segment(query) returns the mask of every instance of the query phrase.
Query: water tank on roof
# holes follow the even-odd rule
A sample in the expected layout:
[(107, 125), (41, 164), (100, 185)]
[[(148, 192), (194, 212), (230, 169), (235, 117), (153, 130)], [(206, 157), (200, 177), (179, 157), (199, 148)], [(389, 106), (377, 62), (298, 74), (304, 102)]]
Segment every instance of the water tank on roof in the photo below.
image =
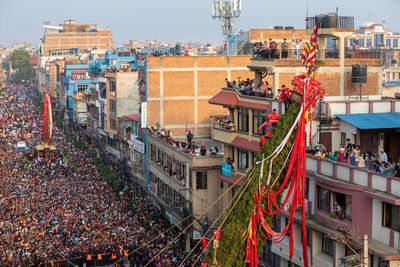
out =
[(275, 30), (279, 30), (283, 29), (283, 26), (275, 26), (274, 28)]
[(287, 26), (286, 25), (285, 29), (291, 30), (295, 28), (292, 26)]

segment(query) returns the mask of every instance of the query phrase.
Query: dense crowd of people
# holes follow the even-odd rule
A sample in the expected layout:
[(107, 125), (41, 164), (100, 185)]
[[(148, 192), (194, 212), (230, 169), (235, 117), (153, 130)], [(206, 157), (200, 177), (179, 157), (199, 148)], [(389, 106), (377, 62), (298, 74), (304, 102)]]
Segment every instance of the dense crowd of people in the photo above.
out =
[[(11, 84), (6, 89), (0, 92), (0, 147), (0, 266), (38, 266), (45, 263), (57, 264), (68, 261), (73, 264), (102, 265), (121, 260), (126, 256), (131, 265), (148, 262), (177, 235), (178, 231), (174, 229), (160, 236), (153, 242), (145, 246), (146, 242), (156, 237), (170, 227), (169, 223), (146, 201), (147, 197), (135, 196), (131, 189), (116, 193), (99, 173), (91, 158), (75, 146), (72, 140), (68, 139), (61, 128), (54, 127), (52, 143), (56, 148), (55, 152), (46, 156), (41, 155), (35, 149), (41, 142), (41, 127), (42, 111), (35, 101), (40, 98), (36, 91), (27, 86)], [(184, 240), (182, 235), (154, 260), (150, 266), (177, 266), (184, 257)], [(18, 141), (26, 141), (29, 151), (17, 151), (14, 144)], [(120, 169), (116, 163), (110, 165), (117, 175)], [(130, 253), (139, 248), (138, 252)]]
[(202, 156), (217, 155), (219, 151), (218, 147), (213, 145), (207, 148), (206, 144), (197, 145), (193, 139), (194, 137), (190, 130), (188, 131), (187, 136), (187, 141), (181, 141), (174, 139), (170, 130), (161, 129), (157, 130), (152, 127), (148, 129), (148, 130), (151, 135), (169, 144), (169, 145), (177, 150), (190, 155), (198, 157), (198, 156)]
[(308, 154), (318, 158), (325, 158), (342, 163), (348, 164), (352, 166), (394, 177), (400, 178), (400, 168), (398, 163), (394, 160), (387, 156), (386, 152), (382, 148), (377, 158), (370, 150), (366, 153), (361, 151), (360, 145), (353, 145), (348, 137), (346, 140), (346, 144), (340, 144), (339, 150), (335, 153), (328, 151), (324, 145), (320, 143), (313, 148), (308, 148), (307, 151)]
[(271, 39), (267, 40), (260, 42), (255, 43), (253, 47), (253, 54), (255, 58), (269, 59), (269, 60), (273, 59), (277, 59), (281, 58), (284, 59), (288, 58), (290, 50), (294, 51), (294, 56), (296, 59), (300, 59), (301, 53), (302, 43), (301, 39), (292, 40), (292, 48), (285, 38), (283, 42), (279, 43)]

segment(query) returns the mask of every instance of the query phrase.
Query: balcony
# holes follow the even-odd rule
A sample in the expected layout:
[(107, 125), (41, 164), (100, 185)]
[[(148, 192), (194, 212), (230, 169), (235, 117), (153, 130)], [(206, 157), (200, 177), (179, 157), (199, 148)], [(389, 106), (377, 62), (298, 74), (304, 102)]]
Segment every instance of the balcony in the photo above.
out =
[(316, 174), (324, 177), (336, 179), (339, 181), (358, 185), (364, 187), (364, 191), (369, 195), (374, 198), (385, 196), (386, 198), (390, 198), (392, 202), (400, 204), (400, 179), (374, 172), (352, 166), (347, 164), (336, 162), (326, 159), (315, 158), (308, 156), (307, 159), (307, 172), (311, 175)]
[(213, 139), (219, 141), (223, 143), (231, 143), (237, 135), (235, 127), (233, 121), (229, 120), (228, 121), (226, 116), (211, 116), (211, 125), (212, 123), (211, 131), (211, 135)]

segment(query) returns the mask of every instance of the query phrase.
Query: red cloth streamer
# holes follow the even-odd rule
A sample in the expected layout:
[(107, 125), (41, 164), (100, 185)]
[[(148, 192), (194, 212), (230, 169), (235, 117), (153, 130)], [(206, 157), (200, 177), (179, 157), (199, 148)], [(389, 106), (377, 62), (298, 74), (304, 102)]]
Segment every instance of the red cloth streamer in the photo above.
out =
[[(42, 125), (42, 136), (43, 142), (47, 145), (49, 145), (52, 137), (53, 126), (52, 117), (51, 101), (51, 97), (47, 94), (46, 95), (44, 101), (43, 107), (44, 109), (44, 115)], [(47, 92), (47, 88), (46, 91)]]
[[(266, 191), (266, 195), (258, 194), (256, 189), (255, 196), (255, 207), (249, 222), (247, 233), (246, 252), (246, 256), (245, 260), (250, 264), (250, 267), (257, 266), (258, 261), (257, 250), (257, 229), (263, 229), (261, 233), (268, 239), (275, 243), (283, 242), (290, 228), (289, 242), (290, 248), (290, 257), (293, 257), (294, 246), (293, 243), (293, 226), (294, 216), (297, 208), (301, 206), (302, 212), (302, 227), (303, 235), (302, 242), (304, 266), (308, 266), (308, 261), (305, 213), (305, 184), (306, 156), (305, 152), (306, 144), (306, 135), (304, 134), (306, 129), (306, 117), (307, 112), (314, 108), (319, 98), (322, 98), (325, 92), (320, 86), (319, 82), (304, 75), (297, 76), (293, 79), (292, 83), (297, 91), (303, 95), (302, 109), (293, 146), (293, 148), (288, 167), (280, 187), (276, 189), (270, 188)], [(274, 231), (268, 226), (263, 213), (271, 215), (281, 213), (289, 213), (288, 225), (279, 233)], [(288, 186), (288, 191), (281, 207), (277, 204), (276, 197)], [(264, 198), (267, 200), (267, 211), (261, 206), (260, 200)], [(290, 206), (288, 210), (284, 210), (285, 205), (289, 202), (290, 198), (292, 198)]]

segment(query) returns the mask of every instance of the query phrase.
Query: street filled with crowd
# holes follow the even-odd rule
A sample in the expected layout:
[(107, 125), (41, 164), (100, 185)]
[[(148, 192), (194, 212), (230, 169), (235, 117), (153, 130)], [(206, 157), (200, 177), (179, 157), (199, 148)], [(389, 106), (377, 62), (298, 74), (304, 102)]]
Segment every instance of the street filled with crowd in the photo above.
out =
[[(76, 147), (61, 127), (54, 126), (52, 142), (56, 149), (51, 155), (44, 156), (34, 149), (41, 144), (41, 127), (42, 111), (39, 104), (41, 98), (35, 90), (28, 86), (11, 84), (0, 92), (0, 170), (0, 266), (39, 266), (47, 263), (53, 265), (64, 263), (79, 265), (103, 265), (118, 262), (138, 266), (152, 261), (150, 266), (178, 266), (185, 256), (183, 235), (175, 240), (156, 258), (157, 253), (179, 234), (177, 228), (167, 231), (171, 226), (149, 202), (146, 195), (136, 196), (132, 190), (115, 191), (97, 169), (92, 158)], [(118, 164), (107, 162), (116, 175), (120, 175)], [(27, 147), (15, 148), (18, 142), (25, 142)], [(97, 152), (103, 156), (102, 152), (94, 148)]]

